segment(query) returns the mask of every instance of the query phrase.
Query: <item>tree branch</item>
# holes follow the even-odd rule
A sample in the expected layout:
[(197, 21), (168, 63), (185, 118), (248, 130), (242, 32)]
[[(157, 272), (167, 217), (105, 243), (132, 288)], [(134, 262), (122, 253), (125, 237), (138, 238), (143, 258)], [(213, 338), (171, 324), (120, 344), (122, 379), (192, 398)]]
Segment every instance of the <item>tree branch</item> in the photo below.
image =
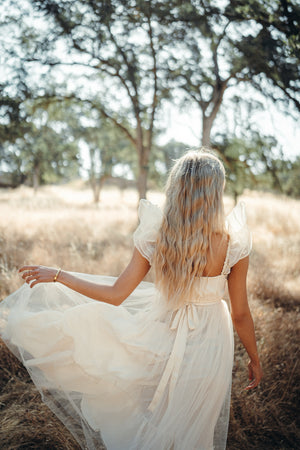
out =
[(112, 116), (105, 111), (104, 108), (100, 107), (97, 107), (97, 108), (103, 116), (113, 122), (127, 137), (136, 147), (137, 142), (136, 140), (125, 126), (118, 122), (117, 119)]
[(128, 59), (126, 54), (118, 44), (115, 38), (109, 27), (108, 29), (109, 33), (112, 41), (122, 57), (124, 61), (127, 68), (130, 81), (131, 82), (134, 89), (135, 95), (136, 96), (132, 97), (135, 101), (137, 104), (138, 102), (138, 90), (134, 77), (131, 70), (131, 66)]
[[(126, 82), (126, 79), (122, 76), (117, 68), (107, 60), (102, 58), (97, 57), (101, 64), (90, 65), (90, 63), (79, 62), (73, 61), (75, 62), (50, 61), (45, 61), (41, 64), (47, 65), (51, 67), (60, 65), (69, 66), (74, 66), (76, 65), (90, 68), (94, 70), (101, 70), (111, 76), (119, 78), (122, 84), (125, 88), (130, 99), (134, 102), (134, 98), (130, 92), (130, 90)], [(26, 62), (42, 62), (36, 58), (26, 59)], [(116, 72), (113, 73), (107, 69), (110, 68)], [(108, 67), (103, 67), (104, 64)]]
[(208, 117), (209, 118), (213, 121), (215, 118), (218, 112), (222, 102), (224, 93), (227, 87), (227, 82), (228, 81), (224, 80), (219, 82), (221, 83), (220, 84), (215, 86), (213, 94), (210, 103), (212, 103), (213, 107), (211, 112)]
[(158, 87), (157, 76), (157, 68), (156, 53), (154, 48), (153, 37), (153, 33), (150, 16), (149, 14), (147, 18), (149, 30), (148, 29), (149, 35), (151, 52), (153, 60), (153, 71), (154, 83), (153, 92), (152, 107), (150, 123), (148, 133), (148, 146), (147, 144), (148, 151), (150, 150), (152, 143), (153, 132), (155, 115), (157, 104), (157, 91)]
[(212, 46), (214, 47), (212, 51), (213, 54), (214, 70), (215, 75), (217, 83), (219, 84), (221, 83), (221, 79), (220, 74), (218, 60), (218, 49), (220, 44), (222, 40), (226, 35), (226, 30), (230, 23), (230, 21), (228, 21), (223, 30), (223, 31), (219, 37), (216, 44), (213, 43), (213, 39), (212, 42)]
[(67, 100), (74, 100), (82, 103), (86, 103), (90, 105), (98, 111), (103, 116), (114, 123), (127, 137), (136, 147), (136, 140), (130, 132), (122, 123), (118, 122), (116, 118), (111, 115), (99, 104), (94, 101), (87, 99), (83, 99), (77, 96), (73, 95), (69, 95), (67, 96), (60, 96), (62, 97), (54, 96), (43, 96), (35, 97), (33, 100), (37, 101), (38, 100), (50, 102), (63, 102)]

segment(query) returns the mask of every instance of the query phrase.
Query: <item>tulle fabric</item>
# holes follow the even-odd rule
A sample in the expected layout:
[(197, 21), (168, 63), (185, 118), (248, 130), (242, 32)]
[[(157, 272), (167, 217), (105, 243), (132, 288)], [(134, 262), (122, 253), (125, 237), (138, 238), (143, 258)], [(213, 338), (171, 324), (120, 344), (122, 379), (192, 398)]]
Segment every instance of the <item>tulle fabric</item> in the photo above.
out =
[[(9, 347), (23, 362), (46, 403), (73, 434), (82, 448), (98, 449), (102, 440), (109, 450), (145, 450), (222, 449), (226, 448), (233, 353), (233, 337), (231, 320), (226, 302), (222, 300), (226, 286), (226, 273), (238, 259), (251, 251), (251, 239), (245, 222), (244, 207), (239, 204), (227, 221), (230, 240), (222, 274), (217, 277), (197, 279), (199, 296), (176, 310), (169, 309), (152, 283), (142, 282), (120, 307), (92, 300), (59, 284), (40, 284), (32, 289), (24, 285), (0, 304), (0, 329), (2, 337)], [(158, 207), (144, 200), (139, 208), (140, 224), (134, 236), (134, 245), (151, 261), (157, 231), (163, 214)], [(116, 280), (112, 277), (76, 274), (82, 278), (105, 284), (111, 284)]]

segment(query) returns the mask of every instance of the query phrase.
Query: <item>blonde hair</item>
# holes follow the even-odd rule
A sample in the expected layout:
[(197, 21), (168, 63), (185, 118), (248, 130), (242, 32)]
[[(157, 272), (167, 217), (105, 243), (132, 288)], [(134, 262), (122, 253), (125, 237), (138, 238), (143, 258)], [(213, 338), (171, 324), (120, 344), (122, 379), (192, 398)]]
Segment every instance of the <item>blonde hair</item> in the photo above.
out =
[(225, 233), (225, 221), (223, 205), (223, 192), (225, 181), (225, 172), (223, 164), (216, 156), (206, 151), (189, 151), (176, 162), (171, 171), (166, 186), (166, 200), (163, 220), (158, 235), (152, 263), (155, 271), (156, 284), (163, 296), (175, 306), (185, 303), (193, 296), (193, 287), (195, 278), (202, 275), (207, 263), (207, 255), (211, 248), (212, 233)]

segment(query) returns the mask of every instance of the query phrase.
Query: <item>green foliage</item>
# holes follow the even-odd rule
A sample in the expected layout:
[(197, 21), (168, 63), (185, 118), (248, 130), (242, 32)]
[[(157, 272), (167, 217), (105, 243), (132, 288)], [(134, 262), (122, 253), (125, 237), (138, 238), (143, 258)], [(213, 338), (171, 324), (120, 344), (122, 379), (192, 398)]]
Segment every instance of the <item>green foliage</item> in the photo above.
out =
[(173, 139), (166, 144), (160, 147), (160, 151), (162, 152), (162, 160), (164, 163), (166, 172), (169, 172), (174, 163), (174, 161), (178, 159), (189, 149), (187, 145), (181, 142), (178, 142)]
[(28, 101), (26, 105), (28, 117), (31, 117), (26, 122), (26, 131), (22, 137), (18, 137), (13, 144), (8, 142), (3, 146), (4, 160), (10, 170), (21, 183), (27, 180), (36, 188), (40, 184), (60, 181), (65, 180), (78, 175), (78, 145), (73, 135), (69, 133), (66, 123), (54, 120), (56, 105), (52, 105), (48, 110), (45, 106), (37, 105)]
[[(297, 188), (297, 183), (295, 183), (295, 192), (289, 191), (289, 187), (291, 188), (289, 181), (296, 178), (299, 173), (299, 161), (294, 163), (284, 159), (277, 142), (272, 136), (268, 136), (260, 135), (258, 132), (252, 131), (251, 138), (244, 137), (240, 138), (233, 136), (228, 136), (220, 135), (214, 144), (214, 148), (218, 151), (225, 165), (227, 174), (226, 186), (226, 190), (229, 194), (233, 195), (235, 199), (243, 193), (244, 189), (258, 189), (277, 192), (296, 196)], [(293, 166), (293, 175), (287, 178), (287, 174)]]
[(300, 155), (293, 161), (286, 161), (282, 170), (279, 175), (280, 177), (283, 188), (283, 191), (286, 195), (291, 196), (296, 198), (300, 198)]
[(107, 178), (111, 178), (117, 175), (125, 177), (137, 172), (137, 156), (134, 148), (121, 132), (107, 120), (100, 119), (95, 125), (82, 127), (78, 126), (76, 132), (80, 141), (85, 143), (88, 148), (89, 154), (89, 180), (93, 190), (95, 203), (99, 201), (100, 192), (104, 182)]
[[(240, 35), (240, 39), (236, 40), (235, 44), (239, 53), (240, 67), (244, 66), (243, 74), (248, 78), (257, 89), (268, 95), (275, 101), (279, 99), (289, 101), (300, 111), (299, 87), (300, 69), (300, 7), (297, 1), (291, 0), (276, 0), (272, 1), (262, 0), (250, 0), (245, 3), (241, 0), (231, 0), (223, 13), (227, 18), (241, 24), (245, 27), (252, 27), (245, 35)], [(267, 79), (271, 84), (272, 88), (262, 83), (262, 79)], [(255, 24), (256, 30), (250, 25)]]

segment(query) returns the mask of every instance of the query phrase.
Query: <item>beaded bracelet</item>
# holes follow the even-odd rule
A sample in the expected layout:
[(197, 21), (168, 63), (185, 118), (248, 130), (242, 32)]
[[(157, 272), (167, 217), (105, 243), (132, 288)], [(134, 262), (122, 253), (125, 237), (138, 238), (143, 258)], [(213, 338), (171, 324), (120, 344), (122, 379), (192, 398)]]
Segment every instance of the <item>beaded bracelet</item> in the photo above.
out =
[(57, 271), (57, 273), (55, 275), (53, 279), (53, 282), (56, 282), (60, 273), (62, 269), (60, 267)]

